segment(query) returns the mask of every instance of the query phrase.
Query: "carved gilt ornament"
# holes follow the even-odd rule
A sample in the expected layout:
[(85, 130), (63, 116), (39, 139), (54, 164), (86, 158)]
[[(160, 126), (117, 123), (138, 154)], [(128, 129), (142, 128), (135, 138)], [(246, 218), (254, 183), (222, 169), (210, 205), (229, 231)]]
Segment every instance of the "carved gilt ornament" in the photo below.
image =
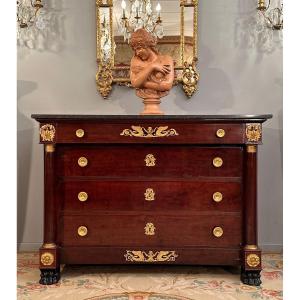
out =
[(41, 141), (46, 142), (53, 142), (55, 137), (55, 127), (51, 124), (45, 124), (40, 127), (40, 133)]
[(260, 257), (256, 254), (248, 254), (246, 258), (247, 265), (251, 267), (255, 267), (259, 266), (260, 262)]
[(48, 266), (52, 265), (54, 261), (54, 256), (53, 254), (49, 252), (46, 252), (42, 254), (40, 260), (43, 265)]
[(262, 125), (259, 123), (252, 123), (250, 124), (246, 124), (246, 137), (249, 142), (257, 142), (261, 140), (262, 134)]
[(154, 127), (147, 127), (147, 128), (140, 126), (133, 126), (132, 124), (131, 129), (124, 129), (120, 135), (123, 136), (141, 137), (144, 138), (153, 138), (166, 137), (179, 135), (176, 130), (172, 128), (168, 130), (168, 126), (161, 126), (153, 128)]
[(135, 262), (145, 262), (147, 263), (156, 262), (175, 261), (178, 256), (175, 251), (156, 251), (158, 252), (150, 251), (149, 252), (141, 251), (127, 250), (125, 255), (126, 261)]

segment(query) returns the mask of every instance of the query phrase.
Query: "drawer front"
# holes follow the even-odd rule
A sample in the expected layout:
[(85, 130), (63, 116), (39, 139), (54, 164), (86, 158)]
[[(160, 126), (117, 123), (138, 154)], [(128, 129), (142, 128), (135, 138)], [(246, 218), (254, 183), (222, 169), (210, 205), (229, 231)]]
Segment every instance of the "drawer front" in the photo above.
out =
[(161, 178), (170, 177), (175, 177), (186, 178), (204, 176), (225, 176), (240, 177), (242, 174), (242, 156), (243, 152), (242, 147), (208, 147), (192, 146), (186, 147), (182, 146), (150, 145), (136, 145), (132, 147), (125, 145), (114, 146), (110, 145), (94, 146), (83, 146), (77, 145), (76, 149), (65, 146), (60, 146), (57, 150), (57, 162), (56, 166), (57, 174), (61, 176), (94, 176), (110, 178), (122, 177), (157, 177)]
[[(96, 215), (66, 216), (62, 217), (62, 223), (61, 240), (62, 246), (141, 246), (171, 246), (175, 247), (186, 246), (234, 247), (239, 247), (241, 242), (241, 218), (239, 214), (223, 215), (158, 216), (156, 215), (123, 215)], [(213, 232), (220, 234), (220, 227), (224, 233), (220, 237), (216, 237)], [(218, 227), (219, 230), (214, 229)]]
[(195, 210), (202, 211), (241, 211), (241, 184), (238, 182), (226, 182), (176, 181), (108, 181), (91, 181), (67, 181), (63, 182), (60, 188), (60, 194), (62, 198), (62, 209), (65, 211), (77, 211), (86, 212), (98, 210), (113, 211), (132, 211), (136, 210), (153, 211), (191, 211)]
[[(142, 122), (124, 123), (117, 122), (111, 123), (81, 122), (62, 122), (55, 124), (55, 136), (54, 138), (56, 143), (151, 143), (186, 143), (227, 144), (241, 144), (245, 142), (245, 128), (244, 124), (224, 124), (220, 123), (210, 124), (205, 124), (189, 122), (181, 123), (176, 122), (150, 121), (148, 122), (143, 120)], [(41, 123), (41, 126), (46, 125)]]

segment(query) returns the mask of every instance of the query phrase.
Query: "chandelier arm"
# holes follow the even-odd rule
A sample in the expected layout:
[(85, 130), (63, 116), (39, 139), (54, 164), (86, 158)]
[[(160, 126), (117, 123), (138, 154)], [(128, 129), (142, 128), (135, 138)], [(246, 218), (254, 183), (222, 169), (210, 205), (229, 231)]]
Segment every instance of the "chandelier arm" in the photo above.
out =
[(269, 8), (271, 3), (271, 0), (268, 0), (268, 5), (266, 9), (266, 12)]

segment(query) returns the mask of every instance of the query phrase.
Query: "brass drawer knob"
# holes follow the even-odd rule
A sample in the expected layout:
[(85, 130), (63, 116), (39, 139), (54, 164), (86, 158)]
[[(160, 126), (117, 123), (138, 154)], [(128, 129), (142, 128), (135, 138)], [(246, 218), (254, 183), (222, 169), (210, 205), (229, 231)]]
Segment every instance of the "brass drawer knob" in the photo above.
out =
[(156, 165), (156, 159), (153, 154), (147, 154), (144, 160), (147, 167), (151, 167)]
[(83, 202), (87, 201), (88, 197), (88, 194), (85, 192), (80, 192), (79, 191), (78, 196), (79, 201)]
[(153, 223), (147, 223), (144, 229), (145, 229), (145, 235), (155, 235), (155, 229), (156, 229)]
[(213, 230), (213, 235), (218, 238), (220, 238), (223, 234), (223, 229), (220, 227), (215, 227)]
[(153, 189), (151, 188), (147, 188), (144, 194), (146, 202), (147, 201), (154, 201), (155, 199), (155, 193)]
[(213, 195), (213, 200), (216, 202), (221, 202), (223, 198), (223, 196), (221, 192), (215, 192)]
[(88, 161), (86, 157), (80, 157), (78, 160), (78, 165), (81, 167), (86, 167), (88, 163)]
[(78, 235), (82, 237), (87, 235), (88, 231), (87, 227), (85, 226), (80, 226), (78, 229)]
[(225, 135), (225, 130), (223, 129), (218, 129), (216, 132), (216, 136), (220, 138), (223, 138)]
[(223, 165), (223, 161), (222, 158), (218, 157), (216, 157), (213, 159), (213, 163), (214, 167), (217, 167), (218, 168), (222, 166)]
[(76, 135), (78, 138), (82, 138), (85, 134), (84, 130), (82, 129), (77, 129), (76, 131)]

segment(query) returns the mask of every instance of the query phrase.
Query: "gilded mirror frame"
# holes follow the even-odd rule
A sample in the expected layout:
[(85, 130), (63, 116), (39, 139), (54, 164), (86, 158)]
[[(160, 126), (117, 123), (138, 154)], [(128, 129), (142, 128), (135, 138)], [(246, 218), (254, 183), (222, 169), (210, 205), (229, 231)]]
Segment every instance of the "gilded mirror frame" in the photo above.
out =
[[(112, 50), (115, 46), (113, 31), (113, 0), (96, 0), (96, 43), (97, 65), (96, 81), (97, 89), (104, 99), (108, 98), (114, 84), (131, 87), (129, 75), (129, 66), (114, 66), (115, 54)], [(181, 84), (186, 96), (190, 99), (197, 89), (197, 85), (199, 78), (199, 74), (197, 70), (196, 65), (198, 58), (198, 38), (197, 34), (198, 28), (198, 0), (178, 0), (180, 11), (180, 54), (181, 66), (175, 66), (175, 76), (174, 85)], [(185, 8), (193, 8), (193, 19), (192, 56), (192, 61), (188, 62), (184, 57), (185, 45), (184, 27), (185, 17)], [(105, 56), (101, 46), (101, 39), (103, 39), (103, 30), (106, 30), (106, 40), (110, 48), (108, 55)], [(101, 15), (104, 9), (107, 19), (101, 19)]]

